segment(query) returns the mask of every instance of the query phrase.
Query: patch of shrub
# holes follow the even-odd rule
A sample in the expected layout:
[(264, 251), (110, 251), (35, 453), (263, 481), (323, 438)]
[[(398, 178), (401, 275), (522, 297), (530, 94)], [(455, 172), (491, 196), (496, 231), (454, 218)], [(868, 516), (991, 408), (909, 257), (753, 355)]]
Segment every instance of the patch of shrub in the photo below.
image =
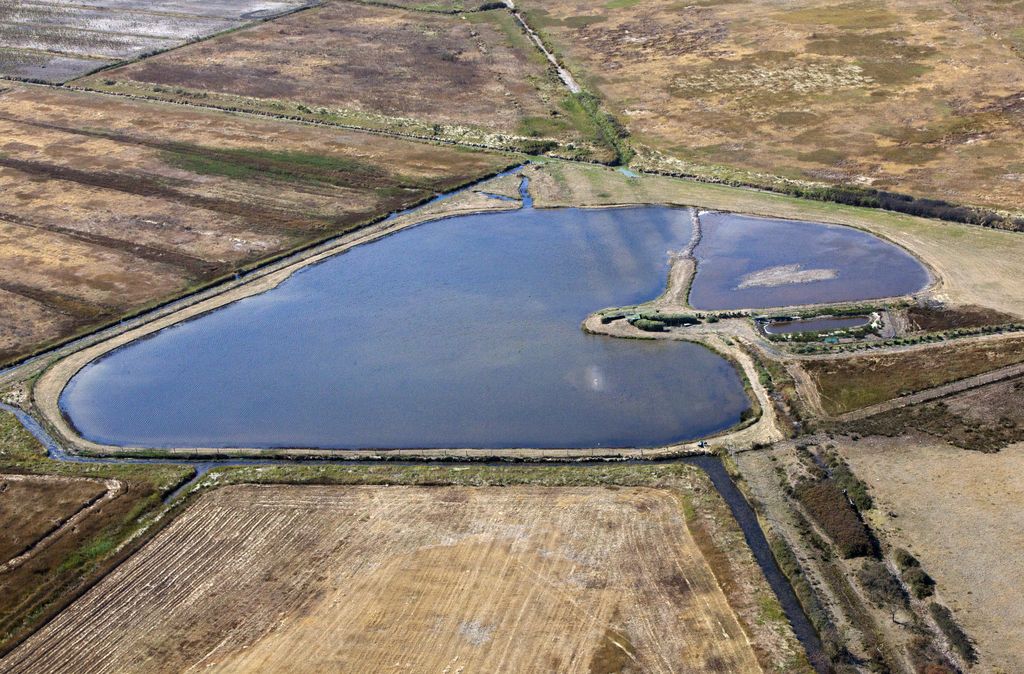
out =
[(700, 324), (700, 320), (696, 316), (688, 314), (681, 314), (654, 312), (646, 312), (639, 315), (642, 319), (658, 321), (670, 326), (684, 326)]
[(934, 602), (929, 605), (929, 612), (954, 649), (967, 663), (972, 664), (977, 663), (977, 653), (971, 640), (956, 621), (950, 610), (945, 606)]
[(552, 140), (538, 139), (525, 139), (519, 142), (519, 148), (523, 153), (531, 155), (542, 155), (558, 147), (558, 142)]
[(858, 510), (863, 511), (870, 510), (873, 506), (873, 501), (865, 484), (853, 474), (848, 465), (837, 456), (833, 455), (829, 457), (828, 463), (832, 478), (854, 504)]
[(895, 550), (894, 555), (894, 560), (899, 568), (904, 571), (911, 568), (920, 566), (919, 561), (907, 550), (900, 548)]
[(844, 559), (871, 555), (873, 551), (872, 541), (865, 526), (846, 497), (833, 481), (828, 479), (817, 481), (806, 481), (797, 486), (794, 493), (798, 499), (824, 530)]
[(635, 327), (643, 331), (652, 332), (663, 332), (667, 325), (661, 321), (642, 318), (637, 318), (630, 322)]
[(904, 581), (910, 589), (915, 598), (920, 599), (924, 599), (934, 594), (935, 581), (922, 569), (918, 565), (902, 571), (902, 577)]
[(909, 606), (908, 598), (901, 584), (884, 563), (873, 560), (868, 560), (857, 573), (858, 578), (871, 600), (882, 607), (895, 608), (893, 607), (905, 608)]
[(600, 320), (602, 324), (606, 325), (616, 320), (619, 320), (625, 318), (626, 314), (622, 312), (614, 312), (601, 315)]

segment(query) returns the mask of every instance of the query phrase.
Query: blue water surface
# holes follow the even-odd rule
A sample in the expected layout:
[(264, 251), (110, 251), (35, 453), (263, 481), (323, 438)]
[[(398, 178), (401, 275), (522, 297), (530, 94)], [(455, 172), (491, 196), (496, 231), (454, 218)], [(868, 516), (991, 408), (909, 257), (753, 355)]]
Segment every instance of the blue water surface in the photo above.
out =
[(646, 207), (608, 210), (524, 210), (452, 218), (412, 228), (303, 269), (276, 288), (132, 343), (83, 368), (61, 395), (62, 409), (83, 436), (100, 443), (152, 447), (464, 448), (657, 446), (713, 433), (737, 423), (749, 404), (740, 378), (729, 361), (693, 343), (626, 340), (584, 334), (579, 324), (593, 310), (649, 300), (664, 290), (670, 251), (682, 249), (692, 235), (688, 210)]

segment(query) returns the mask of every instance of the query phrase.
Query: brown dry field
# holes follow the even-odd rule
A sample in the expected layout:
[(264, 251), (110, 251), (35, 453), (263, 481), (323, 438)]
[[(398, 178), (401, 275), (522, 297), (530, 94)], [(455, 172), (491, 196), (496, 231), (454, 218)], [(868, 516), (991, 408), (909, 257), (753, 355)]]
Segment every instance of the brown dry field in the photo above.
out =
[(886, 540), (910, 550), (920, 561), (923, 568), (936, 579), (939, 598), (948, 604), (970, 637), (975, 640), (982, 660), (972, 671), (1017, 672), (1024, 666), (1024, 604), (1020, 601), (1019, 570), (1024, 567), (1024, 517), (1020, 506), (1024, 499), (1024, 444), (1017, 443), (995, 454), (965, 451), (928, 436), (916, 436), (891, 438), (867, 437), (855, 442), (838, 439), (838, 448), (859, 478), (869, 484), (879, 518), (871, 523), (882, 530)]
[(0, 224), (0, 362), (34, 351), (41, 345), (100, 324), (281, 251), (341, 232), (507, 165), (506, 157), (340, 130), (304, 126), (92, 94), (16, 85), (0, 94)]
[(760, 672), (753, 650), (686, 525), (680, 501), (670, 491), (647, 488), (298, 487), (248, 485), (221, 489), (205, 495), (150, 543), (3, 661), (5, 672), (47, 672), (69, 667), (97, 672), (170, 671), (212, 667), (220, 671), (509, 671), (526, 672), (685, 671)]
[(0, 565), (23, 553), (89, 503), (107, 491), (105, 485), (98, 481), (56, 478), (52, 479), (27, 476), (14, 476), (0, 475)]
[(945, 397), (933, 402), (915, 405), (870, 416), (842, 427), (843, 432), (894, 437), (915, 431), (926, 434), (960, 448), (986, 452), (996, 452), (1013, 443), (1024, 441), (1024, 377), (1014, 377)]
[(810, 360), (801, 361), (801, 365), (817, 386), (824, 410), (831, 415), (836, 415), (892, 399), (905, 394), (934, 387), (1024, 361), (1024, 337), (1018, 336), (984, 341), (951, 342), (912, 350), (878, 354), (857, 355), (846, 358)]
[(601, 94), (641, 147), (638, 165), (726, 177), (731, 167), (805, 181), (861, 184), (955, 202), (1015, 210), (1024, 210), (1024, 36), (1020, 21), (1024, 5), (1020, 0), (872, 0), (808, 0), (704, 1), (680, 4), (675, 0), (619, 0), (598, 4), (585, 0), (522, 0), (530, 20), (587, 86)]
[[(340, 121), (361, 126), (382, 124), (374, 115), (427, 123), (426, 133), (440, 133), (428, 125), (469, 126), (497, 134), (552, 135), (563, 140), (580, 139), (571, 115), (564, 107), (567, 92), (548, 70), (546, 61), (518, 29), (507, 11), (499, 10), (463, 15), (449, 15), (335, 0), (323, 6), (97, 74), (80, 82), (88, 86), (158, 97), (176, 96), (204, 104), (225, 105), (213, 94), (227, 94), (244, 98), (227, 102), (247, 109), (254, 107), (274, 112), (273, 104), (259, 106), (259, 101), (301, 102), (307, 109), (298, 113), (318, 113), (320, 118), (333, 122), (332, 112), (342, 114)], [(351, 111), (367, 114), (369, 119), (351, 118)]]

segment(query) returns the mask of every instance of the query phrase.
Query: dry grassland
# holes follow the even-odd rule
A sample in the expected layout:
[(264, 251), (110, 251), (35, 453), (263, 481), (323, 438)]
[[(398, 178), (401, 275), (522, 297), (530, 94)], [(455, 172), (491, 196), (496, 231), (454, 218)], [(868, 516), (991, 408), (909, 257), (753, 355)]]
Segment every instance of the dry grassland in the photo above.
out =
[(69, 667), (97, 672), (170, 671), (212, 667), (220, 671), (501, 671), (534, 672), (684, 671), (761, 672), (747, 638), (687, 527), (679, 499), (668, 491), (648, 488), (274, 487), (248, 486), (227, 487), (206, 495), (149, 544), (2, 662), (5, 672), (47, 672)]
[(87, 94), (17, 85), (0, 96), (0, 252), (0, 342), (0, 362), (28, 353), (41, 345), (163, 299), (271, 255), (355, 227), (389, 211), (402, 208), (507, 165), (505, 157), (333, 129), (329, 130)]
[(551, 72), (541, 53), (527, 41), (505, 9), (457, 15), (409, 10), (336, 0), (314, 9), (101, 73), (80, 83), (101, 90), (315, 119), (326, 122), (503, 147), (557, 143), (587, 145), (577, 126), (588, 118)]
[(942, 280), (933, 291), (934, 297), (954, 306), (976, 305), (1024, 318), (1024, 283), (1020, 282), (1021, 262), (1024, 258), (1024, 238), (1016, 233), (914, 217), (877, 210), (804, 200), (766, 192), (650, 175), (630, 179), (615, 169), (553, 161), (526, 169), (531, 181), (530, 188), (538, 208), (576, 205), (595, 206), (617, 204), (666, 203), (765, 216), (849, 225), (874, 233), (902, 246), (924, 261)]
[(0, 42), (5, 47), (0, 53), (0, 76), (58, 83), (120, 61), (175, 47), (185, 42), (232, 28), (251, 20), (266, 18), (303, 7), (306, 0), (224, 0), (202, 3), (191, 0), (176, 0), (155, 4), (138, 0), (116, 0), (112, 2), (77, 2), (73, 4), (56, 0), (0, 0)]
[(972, 671), (1016, 672), (1024, 665), (1024, 604), (1020, 601), (1019, 576), (1024, 563), (1024, 519), (1021, 507), (1024, 497), (1024, 444), (1013, 445), (996, 454), (968, 452), (924, 436), (892, 438), (865, 437), (856, 442), (839, 440), (839, 450), (859, 477), (868, 484), (877, 505), (878, 521), (871, 523), (880, 528), (891, 543), (909, 549), (936, 580), (940, 598), (953, 609), (957, 619), (975, 641), (982, 660)]
[(632, 133), (640, 151), (639, 166), (725, 176), (731, 167), (804, 181), (866, 185), (930, 198), (1019, 211), (1024, 209), (1024, 62), (1022, 58), (1021, 1), (874, 0), (870, 2), (826, 0), (679, 3), (674, 0), (615, 0), (599, 3), (582, 0), (522, 0), (530, 20), (589, 87), (600, 93)]

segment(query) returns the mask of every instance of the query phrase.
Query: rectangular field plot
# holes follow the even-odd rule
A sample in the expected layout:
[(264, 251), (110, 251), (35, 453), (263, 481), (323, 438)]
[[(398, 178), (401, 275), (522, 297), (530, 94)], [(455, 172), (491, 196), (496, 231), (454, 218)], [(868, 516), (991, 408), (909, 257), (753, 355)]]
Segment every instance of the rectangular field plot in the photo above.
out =
[(114, 318), (279, 252), (353, 228), (389, 211), (400, 209), (507, 165), (508, 157), (381, 137), (338, 129), (331, 130), (77, 92), (14, 84), (0, 95), (0, 283), (0, 362), (31, 352), (42, 345)]
[(508, 149), (531, 150), (558, 147), (561, 155), (605, 157), (608, 152), (587, 112), (549, 69), (549, 65), (505, 8), (457, 15), (447, 3), (441, 3), (442, 13), (334, 0), (312, 9), (99, 73), (80, 82), (83, 86), (118, 93), (280, 115)]
[(219, 671), (681, 672), (761, 672), (753, 649), (686, 524), (678, 497), (664, 489), (577, 487), (261, 487), (248, 485), (224, 488), (204, 496), (146, 546), (1, 662), (3, 671), (167, 672), (209, 668)]
[(39, 477), (16, 475), (0, 475), (0, 570), (9, 564), (12, 559), (24, 554), (48, 536), (58, 531), (63, 524), (108, 491), (103, 481), (52, 477)]
[(288, 0), (263, 2), (251, 0), (221, 0), (213, 3), (185, 0), (156, 3), (127, 0), (99, 1), (70, 4), (53, 0), (0, 0), (0, 43), (5, 47), (0, 54), (0, 76), (57, 83), (66, 81), (116, 62), (163, 50), (255, 20), (270, 17), (314, 3), (303, 0)]
[[(1024, 566), (1024, 520), (1020, 505), (1024, 498), (1024, 443), (1016, 442), (996, 453), (966, 451), (929, 436), (917, 434), (892, 438), (863, 437), (857, 442), (841, 441), (838, 450), (870, 488), (878, 513), (888, 513), (877, 523), (894, 543), (909, 550), (935, 580), (942, 601), (946, 602), (975, 644), (981, 660), (971, 671), (1002, 672), (1021, 671), (1021, 655), (1024, 651), (1024, 605), (1020, 600), (1019, 570)], [(986, 387), (982, 396), (973, 393), (950, 399), (954, 409), (973, 396), (975, 404), (989, 398), (994, 387)], [(1020, 388), (1014, 393), (1017, 410), (1024, 396)]]

